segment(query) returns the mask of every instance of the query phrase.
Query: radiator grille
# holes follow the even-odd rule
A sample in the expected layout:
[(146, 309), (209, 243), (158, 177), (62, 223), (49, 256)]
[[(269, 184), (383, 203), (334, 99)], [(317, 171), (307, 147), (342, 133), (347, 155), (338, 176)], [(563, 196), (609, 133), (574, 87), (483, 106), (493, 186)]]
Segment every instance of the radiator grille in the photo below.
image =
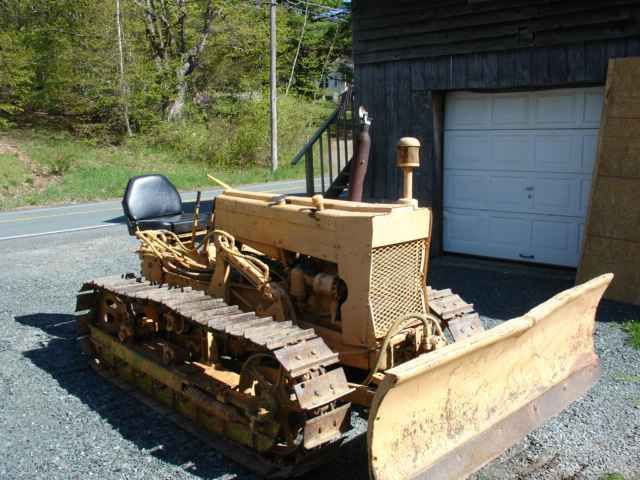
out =
[(425, 279), (423, 270), (426, 251), (426, 243), (423, 239), (410, 242), (374, 248), (372, 254), (372, 263), (369, 302), (371, 307), (374, 334), (376, 338), (384, 337), (395, 320), (408, 313), (425, 313), (424, 285)]

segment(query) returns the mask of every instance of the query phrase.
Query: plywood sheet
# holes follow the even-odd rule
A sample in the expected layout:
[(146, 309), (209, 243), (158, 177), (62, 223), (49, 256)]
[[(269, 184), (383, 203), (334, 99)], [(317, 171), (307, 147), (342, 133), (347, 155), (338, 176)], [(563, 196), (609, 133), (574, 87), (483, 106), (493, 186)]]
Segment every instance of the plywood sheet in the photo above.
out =
[(598, 151), (589, 210), (582, 249), (582, 256), (577, 277), (579, 283), (606, 272), (614, 272), (615, 278), (606, 294), (607, 298), (631, 303), (640, 304), (640, 141), (637, 136), (640, 131), (640, 58), (612, 59), (609, 65)]
[(637, 268), (640, 257), (640, 243), (631, 242), (622, 240), (614, 240), (603, 237), (591, 236), (586, 244), (580, 271), (588, 278), (608, 272), (615, 272), (615, 280), (607, 290), (607, 297), (613, 299), (631, 303), (640, 304), (640, 269)]
[(623, 138), (615, 136), (608, 136), (601, 139), (602, 149), (607, 152), (607, 161), (601, 164), (599, 174), (603, 176), (630, 178), (640, 178), (640, 161), (636, 160), (640, 158), (640, 137), (637, 130), (632, 137)]
[(593, 235), (606, 238), (640, 242), (640, 179), (620, 177), (600, 176), (597, 186), (598, 191), (592, 198), (589, 221), (589, 235)]

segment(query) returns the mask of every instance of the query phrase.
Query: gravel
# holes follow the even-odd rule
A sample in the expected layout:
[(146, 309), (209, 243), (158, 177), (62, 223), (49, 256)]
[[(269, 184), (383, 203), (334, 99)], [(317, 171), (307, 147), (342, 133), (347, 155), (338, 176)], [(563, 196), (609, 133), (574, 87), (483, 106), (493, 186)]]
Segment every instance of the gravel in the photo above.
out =
[[(202, 445), (199, 440), (94, 374), (87, 366), (74, 339), (73, 313), (76, 292), (85, 279), (137, 269), (136, 242), (118, 228), (0, 243), (0, 455), (0, 478), (5, 479), (133, 479), (137, 478), (176, 479), (244, 479), (255, 478), (243, 468)], [(631, 348), (621, 327), (622, 321), (640, 317), (640, 308), (604, 301), (598, 315), (596, 342), (604, 376), (589, 394), (480, 471), (475, 479), (599, 479), (604, 473), (620, 472), (628, 480), (640, 476), (640, 352)], [(476, 306), (489, 326), (517, 315), (572, 284), (573, 279), (566, 271), (540, 268), (520, 268), (493, 262), (447, 258), (431, 263), (430, 283), (436, 288), (451, 287)], [(363, 437), (351, 443), (334, 462), (307, 477), (357, 480), (367, 478), (366, 447)]]

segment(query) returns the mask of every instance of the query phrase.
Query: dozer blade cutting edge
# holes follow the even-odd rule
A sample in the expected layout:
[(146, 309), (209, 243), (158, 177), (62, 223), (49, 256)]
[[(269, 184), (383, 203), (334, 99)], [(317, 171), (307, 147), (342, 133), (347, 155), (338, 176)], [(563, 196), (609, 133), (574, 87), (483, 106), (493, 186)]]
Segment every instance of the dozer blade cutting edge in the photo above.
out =
[(594, 349), (593, 335), (597, 305), (614, 275), (606, 274), (562, 292), (523, 315), (475, 336), (421, 356), (387, 371), (374, 399), (369, 418), (368, 439), (370, 478), (378, 480), (424, 478), (431, 480), (464, 478), (484, 465), (545, 421), (556, 415), (588, 390), (596, 381), (599, 374), (598, 359)]

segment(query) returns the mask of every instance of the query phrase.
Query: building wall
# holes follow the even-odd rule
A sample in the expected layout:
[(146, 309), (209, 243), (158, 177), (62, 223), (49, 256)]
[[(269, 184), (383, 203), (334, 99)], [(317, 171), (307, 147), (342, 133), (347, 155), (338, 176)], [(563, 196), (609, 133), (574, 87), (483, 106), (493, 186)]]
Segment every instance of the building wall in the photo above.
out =
[(552, 1), (518, 0), (506, 1), (478, 0), (421, 2), (417, 0), (353, 0), (355, 82), (358, 103), (367, 107), (373, 120), (371, 157), (365, 185), (365, 197), (378, 200), (398, 198), (402, 177), (393, 165), (396, 141), (403, 136), (416, 136), (423, 144), (421, 168), (416, 172), (414, 190), (421, 203), (435, 208), (434, 250), (439, 251), (441, 243), (442, 158), (438, 122), (442, 122), (442, 103), (446, 91), (457, 90), (500, 91), (579, 86), (600, 85), (605, 83), (608, 59), (640, 55), (640, 1)]

